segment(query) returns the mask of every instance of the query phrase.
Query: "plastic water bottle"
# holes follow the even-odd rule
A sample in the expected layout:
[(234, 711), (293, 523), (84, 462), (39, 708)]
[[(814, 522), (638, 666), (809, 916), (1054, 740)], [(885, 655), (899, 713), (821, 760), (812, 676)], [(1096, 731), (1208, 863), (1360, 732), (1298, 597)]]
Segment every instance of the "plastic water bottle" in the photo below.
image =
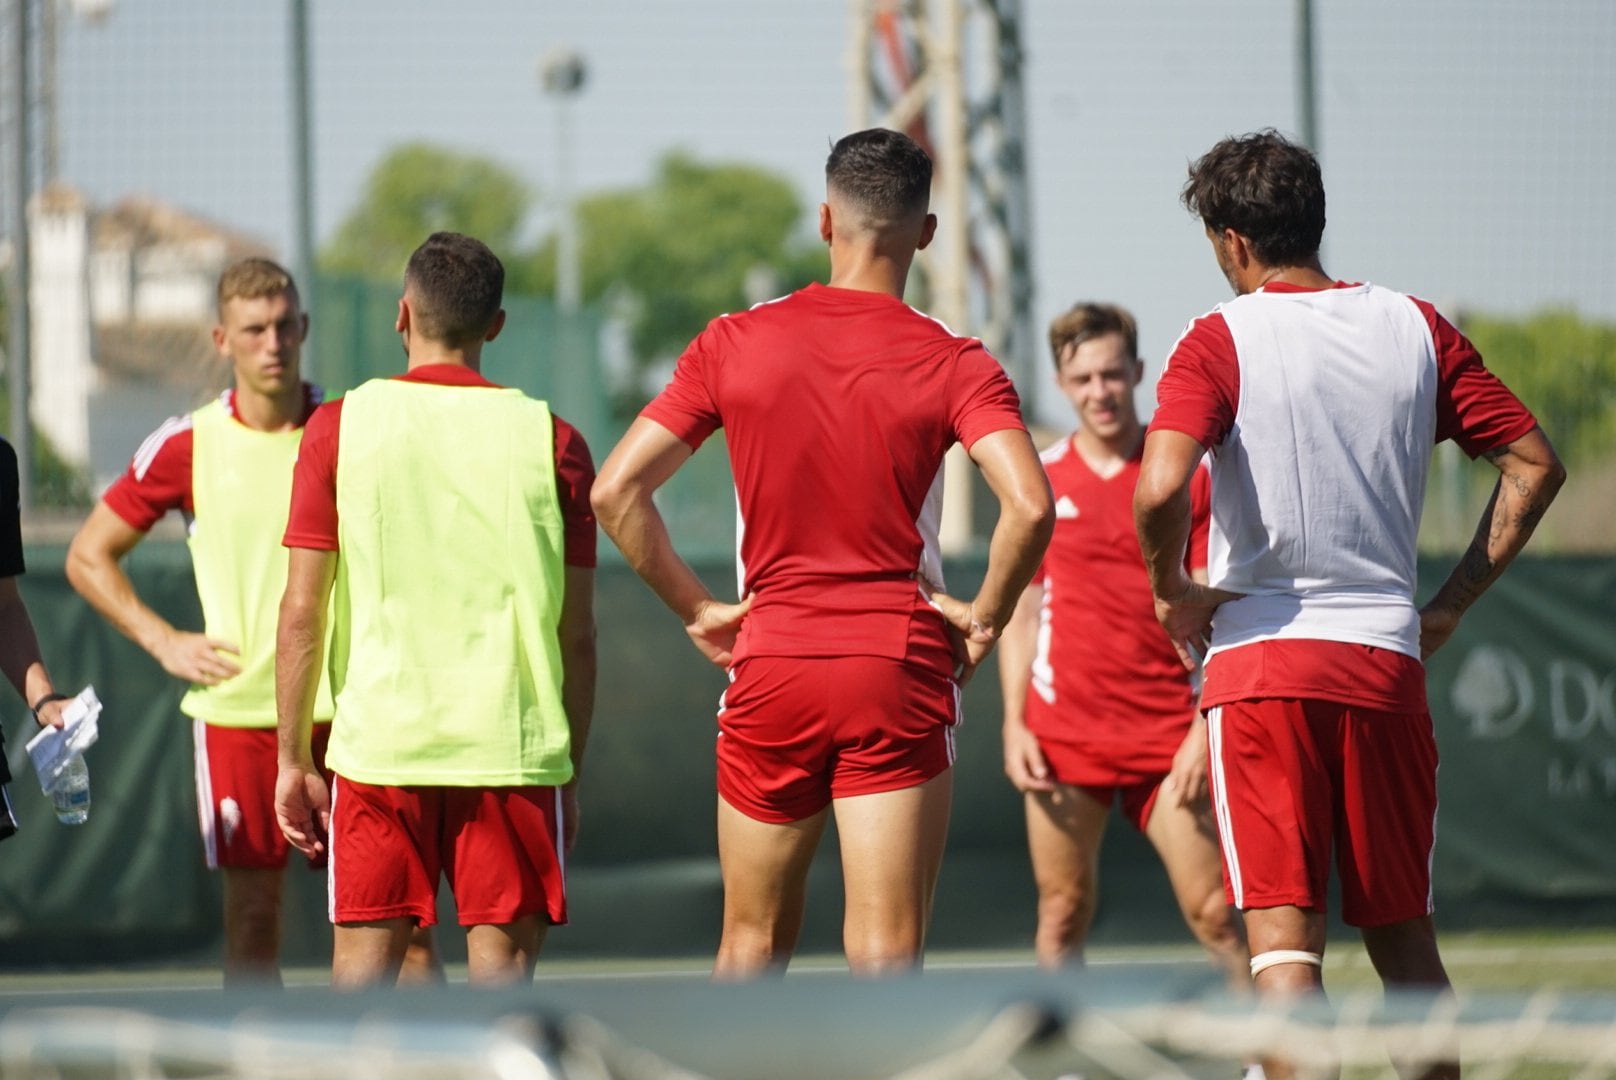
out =
[(91, 800), (88, 768), (81, 753), (73, 753), (50, 787), (49, 794), (59, 821), (68, 825), (79, 825), (87, 821)]

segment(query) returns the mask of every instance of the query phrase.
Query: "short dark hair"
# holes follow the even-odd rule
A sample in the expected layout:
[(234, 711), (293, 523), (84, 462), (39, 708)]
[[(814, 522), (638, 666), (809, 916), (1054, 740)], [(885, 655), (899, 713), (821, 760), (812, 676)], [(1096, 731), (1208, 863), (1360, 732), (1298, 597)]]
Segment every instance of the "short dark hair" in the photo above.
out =
[(1269, 266), (1293, 265), (1317, 254), (1325, 225), (1325, 195), (1319, 163), (1311, 151), (1268, 128), (1245, 136), (1224, 138), (1191, 166), (1181, 196), (1183, 204), (1216, 233), (1229, 228), (1246, 238), (1257, 258)]
[(826, 164), (827, 188), (852, 201), (875, 224), (900, 221), (926, 212), (929, 202), (933, 163), (924, 149), (908, 136), (888, 129), (874, 128), (849, 134), (834, 144)]
[(411, 299), (412, 327), (425, 338), (455, 348), (464, 348), (484, 340), (501, 308), (504, 279), (504, 265), (484, 243), (471, 237), (451, 232), (436, 232), (412, 253), (405, 272), (405, 288)]
[(1137, 324), (1133, 315), (1121, 306), (1107, 303), (1081, 302), (1053, 320), (1049, 329), (1049, 341), (1055, 369), (1059, 371), (1063, 355), (1069, 349), (1074, 349), (1087, 341), (1111, 334), (1121, 334), (1130, 358), (1138, 360)]

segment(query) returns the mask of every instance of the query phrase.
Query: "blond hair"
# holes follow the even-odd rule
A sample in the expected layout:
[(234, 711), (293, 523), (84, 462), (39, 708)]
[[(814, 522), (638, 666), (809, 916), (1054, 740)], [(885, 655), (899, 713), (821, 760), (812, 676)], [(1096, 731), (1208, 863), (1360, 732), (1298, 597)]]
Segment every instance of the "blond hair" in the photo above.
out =
[(298, 291), (290, 273), (274, 261), (261, 257), (248, 257), (231, 264), (220, 275), (217, 290), (217, 306), (221, 320), (226, 303), (233, 299), (256, 299), (287, 293), (298, 299)]

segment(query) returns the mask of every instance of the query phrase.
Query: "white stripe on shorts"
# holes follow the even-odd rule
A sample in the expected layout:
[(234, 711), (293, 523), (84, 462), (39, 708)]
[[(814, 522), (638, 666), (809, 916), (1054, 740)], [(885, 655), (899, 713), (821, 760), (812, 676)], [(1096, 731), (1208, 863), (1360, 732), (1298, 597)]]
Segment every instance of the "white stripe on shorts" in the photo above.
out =
[(1209, 763), (1216, 777), (1216, 783), (1212, 785), (1214, 808), (1225, 865), (1227, 869), (1235, 908), (1244, 909), (1244, 893), (1238, 853), (1230, 817), (1226, 779), (1223, 766), (1223, 751), (1222, 712), (1221, 705), (1205, 711), (1208, 725)]
[[(335, 880), (337, 864), (337, 856), (334, 841), (335, 829), (328, 827), (326, 840), (327, 858), (328, 922), (336, 925), (335, 898)], [(330, 777), (328, 786), (329, 796), (329, 822), (334, 825), (338, 795), (338, 777), (334, 772)]]
[(203, 840), (207, 867), (211, 870), (218, 869), (217, 837), (214, 826), (216, 821), (211, 784), (211, 774), (207, 754), (206, 725), (203, 720), (193, 718), (194, 770), (200, 831)]

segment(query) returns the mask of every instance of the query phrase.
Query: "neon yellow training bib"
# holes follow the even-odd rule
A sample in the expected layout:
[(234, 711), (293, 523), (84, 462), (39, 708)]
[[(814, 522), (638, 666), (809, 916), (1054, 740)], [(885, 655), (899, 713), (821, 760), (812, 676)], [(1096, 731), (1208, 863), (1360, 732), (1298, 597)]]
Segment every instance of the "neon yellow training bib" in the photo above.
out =
[[(276, 727), (275, 664), (278, 612), (287, 577), (288, 551), (281, 545), (288, 519), (292, 474), (303, 431), (266, 432), (252, 429), (233, 418), (221, 399), (193, 412), (192, 497), (194, 516), (188, 540), (207, 636), (238, 645), (241, 673), (211, 687), (192, 685), (179, 706), (185, 714), (219, 726), (266, 728)], [(322, 678), (313, 718), (323, 722), (333, 715), (333, 704), (328, 681)]]
[(373, 380), (347, 394), (342, 407), (337, 464), (338, 553), (331, 669), (337, 709), (326, 762), (341, 776), (371, 784), (493, 787), (561, 784), (571, 779), (570, 734), (561, 698), (562, 669), (558, 633), (565, 581), (563, 520), (557, 493), (551, 415), (546, 405), (512, 389)]

